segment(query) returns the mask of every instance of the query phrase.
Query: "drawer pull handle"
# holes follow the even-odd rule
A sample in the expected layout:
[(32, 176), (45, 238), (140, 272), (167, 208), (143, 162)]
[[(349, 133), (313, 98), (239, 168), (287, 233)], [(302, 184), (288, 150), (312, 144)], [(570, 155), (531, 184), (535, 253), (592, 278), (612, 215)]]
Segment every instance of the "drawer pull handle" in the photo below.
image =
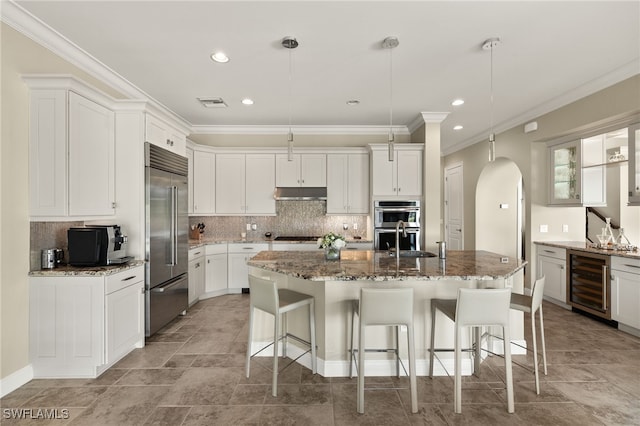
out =
[(133, 275), (135, 276), (130, 276), (121, 280), (122, 281), (127, 281), (135, 278), (137, 276)]
[(551, 253), (555, 253), (555, 251), (551, 250), (544, 249), (544, 252)]
[(625, 264), (625, 266), (635, 268), (640, 268), (640, 266), (636, 265), (629, 264)]

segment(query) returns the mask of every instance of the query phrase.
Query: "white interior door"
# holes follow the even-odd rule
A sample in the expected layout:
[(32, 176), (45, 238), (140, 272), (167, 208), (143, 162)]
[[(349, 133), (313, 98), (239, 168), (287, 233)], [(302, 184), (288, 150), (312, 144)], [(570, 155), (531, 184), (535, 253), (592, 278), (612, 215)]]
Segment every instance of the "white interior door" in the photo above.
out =
[(445, 191), (444, 195), (445, 199), (445, 239), (448, 249), (453, 250), (461, 250), (464, 248), (463, 231), (463, 212), (464, 208), (463, 187), (463, 167), (462, 163), (458, 163), (445, 168)]

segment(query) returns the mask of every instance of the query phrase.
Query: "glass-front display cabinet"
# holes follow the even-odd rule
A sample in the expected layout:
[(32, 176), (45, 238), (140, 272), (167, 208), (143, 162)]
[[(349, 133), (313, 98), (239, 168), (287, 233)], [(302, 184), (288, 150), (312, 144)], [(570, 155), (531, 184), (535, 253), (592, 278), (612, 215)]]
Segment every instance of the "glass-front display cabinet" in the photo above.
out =
[(578, 160), (581, 158), (580, 145), (580, 140), (577, 140), (549, 147), (550, 182), (549, 195), (549, 205), (580, 205), (581, 172)]
[(629, 168), (628, 166), (629, 176), (629, 182), (628, 191), (629, 196), (628, 201), (629, 205), (636, 205), (640, 206), (640, 122), (629, 127), (628, 138)]

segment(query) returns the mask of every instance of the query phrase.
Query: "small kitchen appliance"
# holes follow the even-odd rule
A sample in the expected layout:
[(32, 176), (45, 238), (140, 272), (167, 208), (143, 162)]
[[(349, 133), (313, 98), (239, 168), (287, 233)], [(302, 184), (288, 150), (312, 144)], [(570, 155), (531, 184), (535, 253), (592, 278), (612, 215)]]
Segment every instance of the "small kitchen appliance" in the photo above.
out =
[(41, 252), (41, 269), (52, 269), (56, 267), (56, 249), (43, 249)]
[(68, 239), (69, 264), (73, 266), (101, 266), (126, 263), (133, 258), (126, 255), (127, 236), (122, 234), (120, 226), (116, 225), (91, 225), (86, 227), (69, 228), (67, 233)]

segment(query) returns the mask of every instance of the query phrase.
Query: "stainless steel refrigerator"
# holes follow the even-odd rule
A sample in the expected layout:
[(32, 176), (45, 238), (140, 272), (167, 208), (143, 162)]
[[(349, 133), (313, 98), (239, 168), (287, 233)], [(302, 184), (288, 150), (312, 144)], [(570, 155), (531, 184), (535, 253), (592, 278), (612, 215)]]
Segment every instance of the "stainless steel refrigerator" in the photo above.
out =
[(146, 200), (146, 293), (145, 322), (146, 336), (151, 336), (179, 315), (185, 313), (188, 306), (188, 200), (187, 179), (188, 165), (187, 158), (146, 142), (145, 146)]

